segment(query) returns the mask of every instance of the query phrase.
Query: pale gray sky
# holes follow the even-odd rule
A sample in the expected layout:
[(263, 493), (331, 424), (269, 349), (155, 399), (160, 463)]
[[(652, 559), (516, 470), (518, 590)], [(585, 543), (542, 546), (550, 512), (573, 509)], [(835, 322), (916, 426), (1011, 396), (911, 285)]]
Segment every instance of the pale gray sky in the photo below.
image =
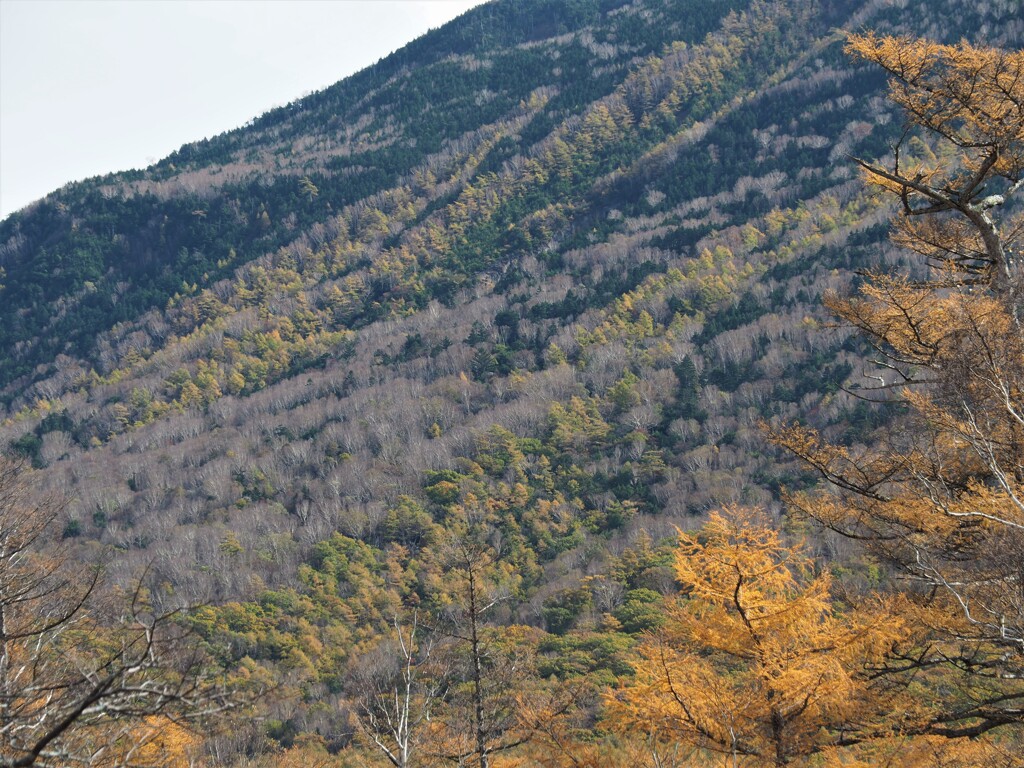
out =
[(110, 172), (145, 166), (188, 143), (235, 128), (270, 109), (327, 86), (389, 54), (411, 40), (480, 4), (483, 0), (0, 0), (0, 219), (70, 181)]

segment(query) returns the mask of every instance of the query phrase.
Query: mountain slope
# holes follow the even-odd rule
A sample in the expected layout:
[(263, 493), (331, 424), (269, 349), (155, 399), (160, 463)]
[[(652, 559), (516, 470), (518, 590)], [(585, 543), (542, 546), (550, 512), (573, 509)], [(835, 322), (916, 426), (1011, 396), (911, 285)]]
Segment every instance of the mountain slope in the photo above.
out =
[[(7, 441), (76, 494), (75, 528), (131, 547), (179, 541), (181, 531), (219, 520), (238, 530), (270, 516), (283, 531), (300, 531), (315, 516), (321, 533), (341, 524), (371, 536), (380, 508), (417, 489), (423, 470), (450, 468), (492, 424), (557, 442), (547, 449), (586, 467), (588, 492), (575, 491), (569, 500), (586, 509), (626, 503), (648, 513), (699, 511), (732, 498), (767, 501), (787, 471), (759, 449), (758, 420), (799, 417), (862, 431), (877, 417), (835, 390), (858, 364), (843, 336), (817, 332), (817, 294), (842, 282), (835, 269), (865, 266), (883, 257), (886, 212), (865, 195), (843, 157), (880, 155), (899, 124), (877, 99), (882, 83), (845, 63), (836, 24), (886, 26), (907, 16), (869, 4), (849, 18), (816, 3), (755, 3), (739, 14), (722, 2), (693, 15), (688, 4), (583, 5), (577, 31), (545, 39), (565, 24), (550, 7), (488, 6), (360, 75), (203, 146), (189, 146), (140, 175), (101, 179), (68, 188), (6, 222), (6, 374), (46, 360), (8, 385)], [(600, 439), (557, 438), (551, 402), (573, 403), (600, 421)], [(323, 151), (339, 127), (373, 149)], [(490, 29), (490, 13), (501, 19), (499, 40), (466, 43), (475, 23)], [(427, 103), (454, 122), (440, 128), (418, 118)], [(421, 103), (411, 95), (428, 82), (441, 89)], [(250, 157), (249, 181), (235, 182), (242, 156)], [(247, 473), (268, 479), (254, 498)], [(445, 90), (440, 70), (463, 76)], [(477, 64), (458, 58), (488, 52)]]
[[(735, 3), (715, 2), (696, 13), (665, 23), (666, 9), (637, 23), (612, 25), (595, 4), (582, 4), (576, 16), (558, 4), (485, 6), (468, 13), (463, 23), (438, 32), (336, 86), (267, 114), (243, 129), (185, 147), (148, 170), (69, 186), (28, 212), (11, 216), (0, 228), (7, 282), (18, 287), (6, 301), (1, 344), (12, 352), (0, 371), (2, 384), (63, 352), (95, 354), (91, 340), (112, 321), (131, 319), (147, 309), (160, 308), (181, 285), (226, 276), (236, 264), (273, 251), (334, 211), (392, 187), (419, 167), (445, 161), (443, 156), (464, 151), (478, 127), (513, 118), (521, 103), (541, 88), (551, 102), (525, 141), (541, 139), (561, 119), (613, 88), (625, 76), (629, 62), (655, 52), (670, 39), (700, 40)], [(544, 39), (569, 23), (581, 25), (593, 21), (585, 41)], [(313, 206), (297, 180), (311, 177), (320, 193)], [(63, 313), (52, 322), (48, 306), (59, 299)], [(501, 34), (478, 36), (476, 29), (501, 29)]]
[[(112, 546), (118, 575), (150, 562), (161, 602), (230, 604), (204, 617), (202, 632), (229, 659), (252, 657), (289, 680), (336, 689), (352, 649), (387, 626), (396, 605), (431, 599), (434, 546), (462, 509), (479, 506), (495, 516), (509, 566), (520, 575), (503, 621), (540, 626), (559, 636), (613, 614), (627, 636), (648, 626), (641, 592), (672, 588), (663, 555), (643, 549), (709, 509), (734, 501), (777, 507), (778, 488), (808, 481), (762, 443), (759, 424), (800, 419), (850, 443), (864, 442), (886, 415), (840, 390), (860, 372), (864, 350), (844, 332), (825, 329), (819, 294), (846, 287), (853, 269), (906, 263), (885, 240), (889, 210), (863, 189), (846, 156), (880, 157), (901, 130), (901, 117), (881, 100), (885, 80), (844, 57), (842, 30), (867, 27), (954, 40), (968, 34), (1019, 46), (1023, 26), (1006, 4), (844, 2), (532, 1), (486, 4), (346, 81), (210, 141), (188, 146), (145, 171), (73, 184), (0, 223), (2, 294), (0, 381), (7, 410), (0, 439), (41, 469), (45, 484), (71, 497), (65, 533), (84, 552)], [(611, 574), (637, 552), (648, 552), (606, 605), (573, 606), (571, 598), (589, 576)]]

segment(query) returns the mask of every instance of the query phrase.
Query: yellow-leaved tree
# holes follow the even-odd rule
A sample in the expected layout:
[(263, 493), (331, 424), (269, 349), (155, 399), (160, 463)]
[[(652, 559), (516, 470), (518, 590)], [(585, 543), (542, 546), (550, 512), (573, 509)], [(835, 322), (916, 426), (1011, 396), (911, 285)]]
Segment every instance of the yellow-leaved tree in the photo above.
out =
[[(904, 406), (896, 424), (870, 446), (859, 449), (827, 443), (808, 428), (777, 429), (773, 439), (813, 466), (832, 485), (828, 491), (792, 495), (790, 503), (831, 529), (865, 543), (871, 554), (895, 568), (909, 600), (907, 620), (928, 631), (928, 642), (889, 663), (903, 675), (910, 670), (941, 684), (930, 688), (934, 713), (921, 731), (949, 738), (1013, 734), (1024, 722), (1024, 330), (1021, 301), (1024, 288), (1018, 245), (1024, 225), (1024, 212), (1015, 197), (1024, 183), (1024, 53), (968, 45), (940, 45), (920, 40), (863, 35), (850, 38), (848, 51), (890, 73), (890, 98), (904, 109), (909, 127), (886, 163), (858, 160), (869, 182), (899, 202), (893, 240), (925, 258), (919, 275), (871, 274), (856, 297), (827, 296), (826, 305), (862, 333), (878, 354), (878, 367), (860, 396), (897, 401)], [(906, 152), (910, 140), (929, 151)]]
[(737, 766), (788, 765), (801, 759), (902, 732), (917, 710), (904, 701), (897, 706), (885, 684), (875, 681), (874, 670), (892, 645), (902, 639), (906, 631), (893, 602), (878, 598), (868, 605), (840, 610), (833, 600), (829, 572), (815, 572), (813, 559), (802, 544), (784, 545), (778, 532), (751, 510), (736, 508), (713, 514), (703, 529), (695, 534), (681, 533), (674, 569), (685, 594), (668, 605), (663, 630), (642, 642), (635, 679), (608, 696), (606, 725), (625, 736), (647, 738), (660, 745), (687, 745), (697, 748), (711, 764)]

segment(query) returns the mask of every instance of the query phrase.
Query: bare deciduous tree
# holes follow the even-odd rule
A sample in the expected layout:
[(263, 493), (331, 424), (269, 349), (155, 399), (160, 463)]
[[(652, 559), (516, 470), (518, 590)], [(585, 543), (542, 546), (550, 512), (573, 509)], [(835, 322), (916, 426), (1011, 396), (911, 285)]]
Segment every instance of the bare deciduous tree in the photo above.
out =
[(207, 673), (207, 660), (194, 646), (176, 614), (151, 611), (141, 579), (128, 595), (102, 587), (102, 567), (77, 564), (62, 546), (52, 544), (53, 525), (62, 507), (59, 497), (35, 495), (24, 465), (0, 458), (0, 766), (7, 768), (100, 764), (113, 767), (150, 765), (162, 759), (156, 750), (143, 748), (168, 728), (221, 713), (231, 706), (231, 695)]
[(370, 651), (354, 659), (350, 681), (360, 732), (397, 768), (408, 768), (413, 764), (422, 741), (424, 728), (438, 699), (445, 693), (445, 675), (432, 660), (433, 638), (425, 634), (417, 613), (413, 613), (404, 625), (397, 616), (394, 621), (394, 633)]

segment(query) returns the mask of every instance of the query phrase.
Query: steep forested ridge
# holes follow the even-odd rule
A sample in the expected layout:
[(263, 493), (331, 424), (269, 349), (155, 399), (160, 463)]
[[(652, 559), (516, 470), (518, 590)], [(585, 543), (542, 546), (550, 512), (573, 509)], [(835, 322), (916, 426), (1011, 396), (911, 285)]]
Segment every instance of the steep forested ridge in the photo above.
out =
[[(848, 157), (884, 157), (903, 129), (903, 116), (885, 98), (885, 76), (843, 54), (847, 31), (863, 30), (1020, 47), (1024, 26), (1014, 2), (746, 0), (496, 0), (470, 12), (352, 77), (215, 138), (188, 145), (147, 169), (70, 184), (0, 223), (0, 443), (37, 469), (42, 486), (66, 495), (61, 535), (86, 560), (108, 550), (115, 582), (147, 565), (153, 600), (165, 608), (205, 603), (189, 621), (215, 656), (294, 695), (269, 703), (270, 719), (245, 738), (287, 748), (316, 732), (331, 753), (358, 743), (353, 671), (409, 612), (491, 632), (495, 713), (486, 752), (517, 742), (511, 671), (528, 665), (531, 690), (549, 679), (578, 683), (579, 712), (597, 712), (596, 688), (632, 673), (626, 659), (637, 638), (665, 622), (661, 596), (677, 589), (672, 569), (674, 526), (690, 529), (723, 504), (760, 505), (778, 517), (780, 492), (814, 483), (799, 463), (766, 445), (762, 425), (799, 422), (848, 447), (866, 445), (894, 409), (851, 396), (868, 353), (860, 338), (830, 324), (820, 295), (849, 288), (857, 269), (915, 269), (912, 259), (887, 241), (891, 202), (865, 188)], [(449, 720), (433, 741), (457, 752), (458, 713), (471, 712), (474, 646), (449, 651)], [(845, 556), (844, 543), (825, 537), (819, 543), (856, 589), (884, 578), (875, 565)], [(462, 600), (472, 585), (495, 598), (489, 614)], [(939, 148), (922, 139), (907, 146), (911, 156), (934, 159)], [(535, 697), (518, 706), (568, 710)]]

